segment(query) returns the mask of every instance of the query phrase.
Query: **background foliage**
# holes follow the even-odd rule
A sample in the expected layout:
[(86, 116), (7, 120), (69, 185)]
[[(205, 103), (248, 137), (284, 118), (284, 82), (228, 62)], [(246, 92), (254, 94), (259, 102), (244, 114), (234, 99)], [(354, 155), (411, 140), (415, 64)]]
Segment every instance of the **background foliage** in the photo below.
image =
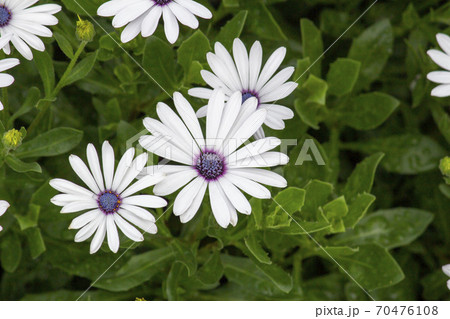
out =
[[(81, 9), (74, 0), (62, 0), (63, 11), (57, 15), (61, 22), (54, 29), (54, 39), (47, 41), (48, 52), (36, 53), (34, 62), (23, 61), (12, 72), (17, 82), (3, 93), (3, 100), (11, 112), (1, 111), (0, 133), (12, 128), (28, 130), (22, 145), (3, 159), (0, 169), (0, 197), (13, 204), (0, 221), (5, 230), (0, 233), (0, 299), (49, 300), (75, 300), (93, 283), (93, 288), (83, 295), (82, 300), (186, 299), (341, 300), (366, 300), (370, 298), (335, 264), (334, 259), (377, 300), (449, 300), (449, 295), (440, 266), (450, 261), (450, 192), (437, 168), (440, 159), (448, 153), (450, 138), (449, 100), (431, 98), (426, 73), (436, 68), (426, 54), (426, 50), (436, 46), (435, 33), (450, 32), (450, 4), (445, 1), (378, 1), (316, 64), (307, 69), (373, 2), (354, 0), (247, 0), (201, 1), (215, 13), (212, 21), (202, 21), (197, 32), (183, 27), (181, 37), (173, 47), (166, 42), (161, 27), (151, 39), (138, 38), (120, 48), (118, 31), (111, 28), (110, 19), (97, 18), (94, 13), (103, 0), (77, 0), (86, 10)], [(297, 146), (289, 146), (290, 164), (276, 170), (288, 178), (289, 187), (281, 191), (273, 189), (274, 198), (293, 218), (271, 201), (252, 200), (252, 216), (240, 215), (237, 227), (224, 230), (217, 226), (207, 204), (192, 222), (184, 226), (169, 212), (158, 221), (158, 235), (146, 235), (143, 243), (132, 247), (99, 281), (95, 280), (119, 257), (105, 249), (91, 257), (87, 244), (73, 243), (74, 231), (66, 230), (73, 216), (62, 215), (48, 200), (56, 193), (47, 185), (50, 178), (59, 177), (76, 180), (67, 159), (70, 152), (84, 156), (86, 143), (93, 142), (98, 146), (107, 138), (119, 154), (126, 149), (126, 141), (141, 131), (143, 116), (154, 116), (157, 101), (172, 102), (168, 95), (177, 90), (186, 95), (188, 88), (204, 84), (198, 72), (206, 66), (205, 55), (218, 40), (229, 49), (235, 37), (240, 37), (249, 48), (255, 39), (262, 41), (265, 57), (280, 45), (289, 48), (284, 65), (294, 65), (300, 86), (284, 103), (296, 110), (296, 118), (287, 122), (287, 130), (270, 132), (276, 137), (300, 140)], [(91, 14), (98, 22), (95, 41), (82, 48), (75, 36), (76, 13), (86, 20)], [(311, 162), (295, 165), (304, 140), (314, 138), (327, 165), (319, 166)], [(121, 238), (122, 252), (132, 243)], [(204, 101), (190, 99), (195, 107), (203, 106)], [(166, 93), (150, 78), (157, 80)]]

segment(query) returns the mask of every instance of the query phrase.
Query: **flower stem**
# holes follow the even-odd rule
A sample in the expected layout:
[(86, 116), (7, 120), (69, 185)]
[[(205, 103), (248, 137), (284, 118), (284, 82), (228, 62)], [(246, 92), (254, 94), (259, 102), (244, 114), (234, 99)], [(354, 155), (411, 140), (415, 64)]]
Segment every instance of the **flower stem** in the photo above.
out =
[[(67, 78), (71, 73), (77, 62), (87, 43), (86, 41), (81, 41), (80, 45), (75, 53), (63, 75), (55, 87), (50, 96), (44, 96), (46, 101), (42, 106), (39, 113), (31, 124), (28, 129), (29, 134), (34, 131), (34, 130), (46, 115), (52, 104), (52, 100), (56, 97), (64, 86), (64, 84)], [(48, 115), (51, 116), (51, 113)]]

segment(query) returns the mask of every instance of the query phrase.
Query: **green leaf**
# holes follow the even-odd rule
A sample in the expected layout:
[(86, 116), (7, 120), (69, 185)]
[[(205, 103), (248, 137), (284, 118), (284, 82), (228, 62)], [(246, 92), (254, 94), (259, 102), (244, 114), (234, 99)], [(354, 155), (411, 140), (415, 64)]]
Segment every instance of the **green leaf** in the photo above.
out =
[(178, 284), (184, 270), (182, 265), (179, 263), (174, 263), (171, 268), (167, 277), (167, 279), (165, 285), (165, 292), (169, 301), (174, 301), (179, 300), (178, 290)]
[(185, 73), (185, 77), (189, 75), (192, 64), (193, 61), (206, 62), (206, 55), (211, 49), (209, 41), (207, 37), (198, 29), (192, 36), (187, 39), (182, 43), (177, 51), (178, 57), (178, 62), (183, 68)]
[(249, 21), (248, 19), (249, 30), (260, 38), (264, 39), (268, 39), (274, 41), (281, 41), (279, 40), (287, 41), (288, 39), (284, 33), (283, 30), (273, 16), (271, 10), (269, 10), (263, 1), (257, 0), (246, 0), (244, 3), (246, 4), (246, 8), (249, 12)]
[(357, 88), (360, 89), (366, 88), (375, 80), (380, 76), (389, 57), (392, 53), (393, 41), (393, 31), (389, 20), (383, 19), (367, 29), (353, 41), (348, 57), (361, 62), (361, 70), (359, 79), (357, 84)]
[(8, 121), (8, 127), (12, 127), (15, 120), (18, 118), (34, 109), (38, 102), (40, 98), (40, 90), (36, 87), (32, 87), (27, 91), (27, 96), (21, 107), (12, 115)]
[(106, 103), (103, 101), (99, 99), (95, 98), (93, 98), (93, 103), (95, 108), (99, 115), (103, 117), (107, 123), (118, 123), (121, 119), (122, 114), (119, 102), (117, 98), (113, 98), (111, 99)]
[(216, 41), (224, 45), (227, 49), (231, 49), (234, 39), (239, 38), (240, 36), (246, 21), (248, 13), (248, 11), (244, 10), (237, 14), (222, 27), (219, 33), (216, 38)]
[(181, 243), (177, 241), (174, 241), (171, 246), (172, 247), (176, 262), (180, 262), (183, 266), (185, 266), (188, 272), (188, 276), (192, 276), (196, 272), (197, 268), (197, 261), (195, 256), (191, 248), (186, 245)]
[(150, 77), (149, 81), (155, 82), (162, 89), (169, 91), (176, 88), (175, 71), (175, 61), (174, 52), (170, 46), (164, 41), (156, 37), (150, 37), (146, 42), (142, 65)]
[(83, 135), (82, 131), (77, 130), (70, 128), (55, 128), (38, 136), (30, 141), (23, 144), (16, 150), (15, 155), (19, 158), (42, 157), (47, 157), (60, 155), (68, 152), (78, 145), (81, 141)]
[(224, 268), (221, 261), (219, 252), (217, 251), (213, 253), (199, 269), (196, 274), (197, 279), (201, 282), (206, 285), (212, 285), (217, 283), (223, 275)]
[(367, 193), (371, 191), (373, 183), (375, 176), (376, 170), (384, 155), (383, 153), (376, 153), (366, 158), (358, 164), (348, 179), (343, 192), (346, 197), (351, 203), (358, 194)]
[(343, 218), (347, 215), (348, 211), (348, 207), (346, 202), (344, 196), (341, 196), (323, 206), (323, 211), (325, 216), (331, 223), (331, 229), (330, 229), (332, 233), (343, 232), (346, 230), (344, 225)]
[(311, 62), (309, 57), (297, 60), (297, 66), (295, 70), (294, 77), (300, 88), (304, 83), (305, 83), (308, 77), (309, 73)]
[(61, 33), (57, 31), (55, 31), (54, 30), (53, 35), (61, 50), (69, 59), (72, 59), (74, 55), (73, 48), (69, 40)]
[(410, 208), (394, 208), (396, 209), (381, 210), (367, 216), (359, 222), (355, 228), (333, 238), (332, 243), (339, 245), (350, 245), (354, 246), (371, 243), (376, 243), (388, 249), (392, 249), (398, 247), (408, 245), (423, 233), (433, 219), (433, 214), (422, 210)]
[[(221, 255), (222, 263), (224, 267), (224, 273), (228, 280), (241, 286), (245, 289), (257, 294), (270, 295), (278, 294), (280, 292), (280, 288), (274, 283), (272, 279), (267, 276), (262, 270), (258, 268), (254, 262), (247, 258), (228, 256), (230, 255)], [(287, 284), (285, 288), (289, 288), (289, 284)], [(275, 265), (271, 265), (267, 267), (272, 267)]]
[(32, 259), (36, 259), (37, 258), (43, 253), (46, 251), (46, 247), (41, 233), (40, 229), (36, 227), (34, 227), (26, 230), (25, 229), (25, 234), (27, 238), (28, 244), (30, 251)]
[(76, 65), (68, 76), (61, 83), (62, 87), (67, 86), (86, 77), (91, 71), (93, 68), (97, 59), (98, 51), (94, 53), (88, 54), (87, 56)]
[(299, 188), (293, 187), (289, 187), (279, 192), (274, 198), (273, 201), (274, 202), (269, 210), (269, 211), (273, 211), (275, 215), (282, 214), (286, 214), (291, 215), (298, 211), (300, 211), (304, 204), (305, 200), (305, 190)]
[(439, 129), (441, 133), (444, 137), (449, 144), (450, 142), (450, 117), (448, 113), (446, 113), (442, 107), (436, 103), (432, 103), (428, 106), (430, 107), (433, 118)]
[(311, 74), (303, 85), (302, 87), (307, 93), (307, 97), (306, 102), (316, 103), (320, 105), (326, 105), (326, 98), (328, 87), (328, 83), (323, 80)]
[[(388, 253), (386, 249), (380, 246), (374, 244), (360, 245), (359, 250), (353, 254), (348, 256), (342, 255), (333, 256), (336, 262), (352, 276), (355, 281), (367, 290), (371, 290), (391, 286), (401, 281), (404, 277), (402, 270), (392, 256)], [(349, 278), (348, 281), (353, 280)]]
[(400, 103), (398, 100), (386, 94), (377, 92), (371, 92), (373, 93), (364, 94), (351, 99), (349, 103), (345, 103), (338, 111), (338, 116), (342, 122), (355, 129), (360, 130), (371, 130), (383, 124), (396, 109)]
[(333, 95), (340, 97), (345, 95), (351, 93), (358, 79), (361, 63), (358, 61), (346, 58), (338, 58), (335, 62), (330, 65), (330, 69), (327, 76), (327, 82), (329, 86), (328, 92)]
[(325, 182), (317, 180), (311, 180), (305, 187), (306, 192), (305, 199), (305, 203), (302, 209), (302, 215), (307, 212), (311, 214), (311, 216), (315, 216), (317, 212), (318, 208), (326, 204), (329, 198), (332, 193), (334, 188), (332, 184)]
[(62, 1), (67, 9), (79, 15), (84, 16), (96, 16), (97, 11), (98, 7), (104, 2), (101, 0), (62, 0)]
[(351, 144), (351, 148), (369, 154), (376, 152), (384, 152), (386, 156), (381, 164), (387, 171), (402, 174), (416, 174), (429, 171), (438, 167), (440, 159), (445, 155), (444, 149), (435, 141), (428, 136), (417, 134), (405, 134), (401, 135), (396, 135), (368, 140), (363, 143), (359, 143)]
[(311, 62), (313, 65), (310, 70), (312, 74), (321, 77), (321, 61), (317, 61), (323, 52), (323, 43), (321, 33), (319, 29), (315, 26), (313, 22), (307, 19), (300, 19), (303, 54), (303, 58), (309, 57)]
[(24, 162), (17, 158), (17, 157), (10, 155), (8, 155), (5, 160), (5, 161), (10, 168), (19, 173), (33, 172), (42, 173), (42, 170), (40, 166), (37, 162), (29, 163)]
[(352, 201), (349, 206), (349, 210), (347, 214), (343, 220), (346, 227), (353, 228), (365, 215), (372, 204), (376, 199), (372, 194), (364, 193), (357, 195)]
[(20, 263), (22, 255), (22, 249), (20, 239), (18, 236), (11, 232), (2, 238), (1, 243), (1, 253), (0, 257), (2, 268), (6, 271), (12, 273), (17, 269)]
[(23, 231), (30, 228), (35, 227), (38, 225), (38, 221), (40, 212), (40, 205), (30, 204), (29, 207), (28, 211), (26, 215), (15, 215), (18, 221), (21, 230)]
[(52, 59), (47, 51), (41, 52), (38, 51), (34, 53), (34, 59), (35, 63), (40, 75), (44, 87), (45, 95), (50, 96), (55, 86), (55, 73)]
[(248, 249), (259, 262), (266, 264), (271, 264), (272, 262), (269, 257), (267, 253), (262, 247), (257, 238), (255, 234), (254, 233), (244, 238), (245, 244)]
[(162, 271), (173, 259), (174, 255), (171, 247), (165, 247), (137, 255), (132, 256), (130, 259), (115, 275), (103, 277), (94, 284), (95, 287), (115, 292), (126, 291), (147, 281), (155, 275)]

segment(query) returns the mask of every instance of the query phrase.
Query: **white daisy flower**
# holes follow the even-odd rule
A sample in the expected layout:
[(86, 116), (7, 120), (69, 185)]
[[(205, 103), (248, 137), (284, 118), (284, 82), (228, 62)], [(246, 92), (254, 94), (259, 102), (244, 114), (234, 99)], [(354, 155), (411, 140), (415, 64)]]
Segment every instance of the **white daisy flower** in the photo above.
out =
[[(269, 58), (261, 71), (263, 52), (260, 42), (256, 41), (248, 54), (246, 48), (240, 39), (235, 39), (233, 45), (233, 54), (234, 60), (222, 44), (217, 42), (215, 45), (215, 53), (211, 52), (207, 54), (207, 60), (210, 67), (213, 72), (202, 70), (201, 74), (204, 80), (212, 89), (202, 88), (196, 88), (190, 89), (188, 93), (192, 96), (205, 99), (209, 99), (212, 95), (213, 89), (221, 88), (224, 92), (227, 100), (236, 91), (241, 92), (243, 102), (251, 97), (255, 97), (258, 101), (258, 108), (267, 110), (267, 116), (264, 124), (273, 129), (277, 130), (281, 130), (285, 128), (284, 120), (293, 118), (294, 114), (292, 110), (285, 106), (274, 104), (278, 101), (288, 96), (297, 88), (298, 84), (294, 82), (287, 82), (295, 71), (294, 67), (287, 67), (275, 75), (275, 73), (280, 66), (286, 54), (286, 48), (282, 47), (276, 50)], [(203, 106), (197, 113), (197, 117), (204, 117), (207, 112), (206, 110), (207, 106)], [(261, 127), (257, 133), (256, 137), (260, 138), (264, 137), (264, 132)]]
[[(450, 277), (450, 264), (448, 264), (443, 266), (442, 265), (442, 269), (445, 274), (449, 277)], [(450, 291), (450, 280), (447, 281), (447, 286)]]
[[(61, 6), (54, 4), (45, 4), (32, 7), (38, 0), (0, 0), (0, 33), (1, 37), (11, 36), (10, 41), (22, 56), (29, 60), (33, 60), (33, 54), (30, 47), (39, 51), (45, 51), (45, 45), (39, 37), (52, 37), (52, 31), (45, 26), (56, 25), (58, 22), (58, 18), (52, 16), (61, 10)], [(3, 47), (3, 51), (7, 54), (11, 52), (9, 43)]]
[(164, 22), (164, 28), (167, 39), (171, 44), (175, 43), (179, 35), (179, 28), (178, 21), (183, 24), (193, 29), (198, 29), (199, 23), (196, 16), (206, 19), (212, 18), (212, 13), (204, 6), (192, 0), (131, 0), (127, 1), (121, 0), (111, 0), (100, 6), (97, 12), (99, 16), (109, 17), (114, 16), (112, 23), (113, 27), (118, 28), (125, 27), (121, 35), (121, 41), (124, 43), (128, 42), (135, 38), (140, 32), (143, 37), (148, 37), (154, 34), (162, 15)]
[(211, 208), (217, 223), (225, 229), (229, 224), (236, 225), (238, 218), (236, 211), (247, 215), (251, 213), (251, 205), (241, 191), (257, 198), (271, 198), (270, 191), (259, 183), (277, 187), (286, 187), (287, 183), (283, 177), (273, 172), (261, 168), (287, 164), (289, 159), (285, 154), (269, 151), (281, 144), (279, 139), (272, 137), (265, 138), (241, 147), (261, 126), (267, 113), (265, 109), (257, 109), (258, 101), (254, 98), (249, 99), (242, 105), (242, 96), (238, 91), (230, 97), (228, 103), (224, 103), (225, 96), (221, 90), (217, 90), (212, 96), (209, 102), (206, 120), (206, 141), (192, 106), (180, 93), (174, 93), (174, 102), (179, 116), (168, 106), (162, 102), (157, 105), (157, 112), (161, 121), (150, 118), (144, 119), (144, 125), (151, 134), (140, 138), (140, 144), (148, 151), (168, 160), (179, 163), (179, 165), (151, 166), (147, 167), (145, 174), (165, 173), (167, 177), (153, 188), (156, 195), (163, 196), (173, 193), (184, 186), (174, 201), (173, 211), (176, 216), (180, 216), (181, 222), (185, 223), (192, 219), (197, 212), (203, 200), (207, 187), (209, 191)]
[(64, 179), (52, 179), (49, 184), (55, 189), (63, 193), (52, 198), (51, 203), (62, 207), (61, 213), (71, 213), (85, 210), (89, 211), (75, 218), (70, 225), (69, 229), (80, 229), (75, 237), (75, 242), (85, 241), (95, 233), (90, 246), (90, 253), (92, 254), (98, 251), (101, 246), (106, 234), (109, 247), (115, 254), (119, 248), (119, 236), (116, 226), (122, 231), (125, 236), (136, 242), (143, 241), (143, 236), (131, 223), (152, 234), (156, 233), (157, 229), (153, 215), (141, 207), (152, 208), (160, 208), (166, 206), (167, 202), (160, 197), (149, 195), (133, 195), (138, 192), (159, 182), (164, 178), (162, 174), (146, 177), (131, 185), (130, 184), (143, 169), (147, 161), (148, 155), (143, 153), (133, 160), (135, 152), (134, 148), (128, 149), (120, 160), (116, 170), (114, 169), (115, 165), (114, 150), (106, 140), (102, 148), (102, 157), (103, 175), (101, 169), (98, 154), (92, 143), (87, 146), (87, 157), (89, 168), (77, 155), (70, 155), (69, 160), (72, 168), (79, 177), (90, 189), (84, 188)]
[[(2, 216), (10, 206), (10, 204), (6, 201), (4, 200), (0, 200), (0, 216)], [(0, 226), (0, 231), (4, 230), (3, 229), (1, 225)]]
[[(2, 72), (10, 69), (18, 65), (21, 62), (17, 59), (13, 58), (10, 58), (1, 60), (0, 61), (0, 88), (8, 87), (13, 84), (14, 80), (15, 80), (13, 76), (10, 75), (5, 73), (1, 73)], [(4, 107), (1, 101), (0, 102), (0, 110), (1, 112), (4, 108)], [(1, 38), (0, 41), (1, 43)]]
[[(53, 34), (51, 30), (45, 26), (58, 24), (58, 19), (52, 16), (61, 10), (61, 6), (56, 4), (45, 4), (29, 8), (39, 0), (0, 0), (0, 34), (2, 38), (10, 36), (9, 40), (24, 58), (30, 60), (34, 59), (30, 47), (39, 51), (44, 51), (45, 47), (44, 43), (39, 37), (51, 38)], [(3, 47), (3, 51), (7, 54), (11, 54), (11, 49), (9, 43)]]
[(430, 57), (438, 66), (442, 67), (446, 71), (435, 71), (428, 73), (427, 77), (430, 81), (441, 84), (433, 89), (431, 92), (431, 96), (441, 97), (445, 97), (450, 96), (450, 36), (440, 33), (436, 35), (437, 41), (443, 52), (435, 49), (428, 50), (427, 52)]

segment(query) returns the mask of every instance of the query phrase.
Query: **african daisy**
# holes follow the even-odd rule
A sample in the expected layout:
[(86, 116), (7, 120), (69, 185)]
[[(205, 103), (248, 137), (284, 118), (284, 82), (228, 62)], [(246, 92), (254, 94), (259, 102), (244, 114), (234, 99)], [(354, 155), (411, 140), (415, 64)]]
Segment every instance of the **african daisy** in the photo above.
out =
[[(2, 216), (10, 206), (10, 205), (7, 201), (1, 200), (0, 201), (0, 216)], [(0, 231), (4, 230), (3, 229), (1, 225), (0, 226)]]
[[(0, 88), (8, 87), (13, 84), (14, 80), (14, 77), (10, 75), (5, 73), (1, 73), (2, 72), (10, 69), (18, 65), (20, 62), (18, 59), (14, 58), (10, 58), (1, 60), (0, 61)], [(3, 110), (4, 106), (0, 100), (0, 111)], [(1, 43), (2, 39), (0, 39)], [(1, 44), (0, 42), (0, 46), (1, 48)]]
[(71, 155), (69, 159), (71, 166), (80, 179), (87, 185), (89, 189), (77, 185), (69, 181), (61, 179), (54, 179), (50, 181), (50, 186), (63, 193), (55, 196), (51, 200), (53, 204), (62, 207), (61, 213), (71, 213), (85, 210), (89, 211), (75, 218), (70, 225), (69, 229), (79, 229), (75, 237), (75, 242), (85, 241), (95, 233), (90, 246), (90, 253), (92, 254), (98, 251), (101, 246), (106, 235), (110, 251), (118, 252), (120, 242), (117, 227), (130, 239), (137, 242), (144, 240), (143, 236), (131, 223), (137, 226), (146, 232), (155, 234), (157, 229), (153, 215), (141, 207), (152, 208), (160, 208), (166, 206), (167, 202), (160, 197), (149, 195), (135, 195), (136, 193), (157, 183), (163, 179), (162, 175), (147, 176), (131, 185), (131, 183), (144, 167), (147, 161), (148, 155), (143, 153), (133, 160), (135, 152), (134, 148), (128, 149), (119, 162), (116, 171), (114, 152), (110, 144), (105, 140), (102, 149), (102, 157), (103, 175), (101, 169), (98, 154), (92, 143), (87, 146), (87, 157), (89, 168), (77, 155)]
[[(233, 45), (233, 58), (228, 52), (222, 44), (218, 42), (215, 45), (215, 53), (209, 52), (207, 55), (207, 60), (212, 72), (202, 69), (201, 74), (204, 80), (212, 89), (204, 88), (196, 88), (190, 89), (188, 93), (192, 96), (200, 98), (208, 99), (212, 96), (213, 89), (221, 88), (224, 92), (227, 100), (236, 91), (241, 92), (243, 102), (251, 97), (255, 97), (258, 102), (258, 108), (267, 110), (267, 116), (264, 124), (273, 129), (278, 130), (284, 129), (285, 125), (284, 120), (293, 118), (294, 114), (292, 110), (285, 106), (274, 104), (278, 101), (288, 96), (296, 89), (298, 84), (294, 82), (287, 82), (291, 77), (294, 71), (294, 67), (289, 67), (285, 68), (275, 75), (275, 73), (280, 66), (286, 54), (286, 48), (282, 47), (276, 50), (269, 58), (261, 71), (262, 63), (263, 51), (259, 41), (254, 42), (249, 54), (246, 48), (240, 39), (235, 39)], [(197, 113), (197, 117), (204, 117), (207, 112), (206, 110), (207, 106), (203, 106)], [(257, 132), (256, 138), (260, 138), (264, 137), (264, 132), (261, 127)]]
[[(61, 6), (54, 4), (45, 4), (32, 7), (38, 0), (0, 0), (0, 34), (2, 38), (11, 35), (10, 41), (22, 56), (29, 60), (33, 60), (33, 54), (30, 47), (39, 51), (45, 51), (45, 45), (39, 37), (52, 37), (52, 31), (45, 26), (56, 25), (59, 20), (53, 15), (61, 10)], [(3, 49), (6, 54), (11, 54), (9, 42)]]
[(114, 16), (112, 23), (115, 28), (125, 27), (121, 34), (121, 41), (124, 43), (128, 42), (135, 38), (140, 32), (143, 37), (149, 37), (154, 33), (162, 15), (164, 22), (164, 28), (167, 39), (171, 44), (175, 43), (179, 35), (179, 28), (178, 21), (183, 24), (193, 29), (198, 29), (199, 23), (196, 16), (206, 19), (212, 18), (212, 14), (207, 8), (193, 0), (133, 0), (129, 1), (119, 0), (111, 0), (100, 6), (97, 12), (99, 16), (109, 17)]
[(175, 215), (180, 216), (181, 222), (186, 223), (194, 217), (198, 210), (208, 188), (211, 208), (216, 221), (221, 227), (226, 228), (229, 224), (236, 225), (238, 218), (236, 211), (245, 214), (251, 214), (251, 205), (241, 191), (257, 198), (271, 198), (270, 191), (259, 183), (277, 187), (286, 187), (287, 183), (285, 179), (276, 173), (261, 168), (287, 164), (288, 158), (285, 154), (269, 151), (281, 144), (279, 139), (272, 137), (262, 139), (241, 147), (260, 127), (266, 118), (267, 110), (257, 108), (258, 103), (256, 98), (247, 99), (242, 106), (242, 95), (238, 92), (232, 95), (226, 104), (224, 93), (220, 90), (216, 90), (209, 101), (206, 119), (206, 140), (192, 106), (180, 93), (174, 93), (174, 103), (179, 116), (168, 106), (162, 102), (157, 105), (157, 113), (161, 121), (151, 118), (145, 118), (144, 125), (152, 135), (142, 136), (139, 142), (146, 150), (168, 160), (179, 163), (179, 165), (159, 165), (147, 167), (144, 173), (151, 174), (166, 173), (166, 178), (154, 186), (154, 193), (163, 196), (173, 193), (182, 188), (174, 202), (173, 211)]

